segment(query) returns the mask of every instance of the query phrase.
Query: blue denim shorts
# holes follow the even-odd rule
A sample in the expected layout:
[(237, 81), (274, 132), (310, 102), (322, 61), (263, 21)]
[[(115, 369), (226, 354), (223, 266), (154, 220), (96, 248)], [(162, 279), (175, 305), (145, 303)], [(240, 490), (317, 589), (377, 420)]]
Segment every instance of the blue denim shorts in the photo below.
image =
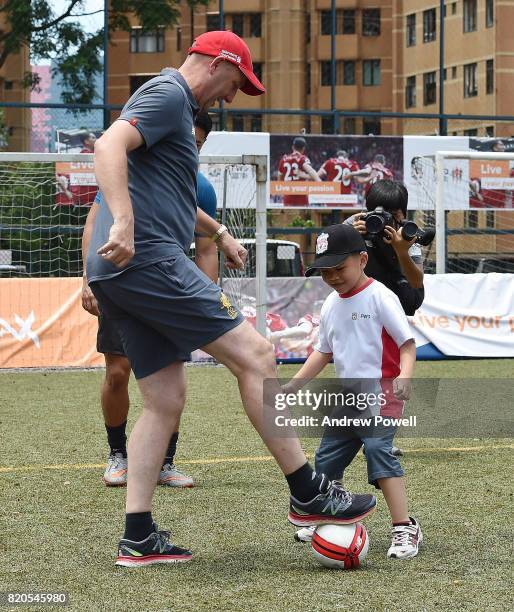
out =
[(243, 322), (244, 318), (239, 311), (212, 281), (184, 254), (178, 254), (159, 262), (140, 267), (130, 269), (112, 278), (91, 282), (91, 288), (99, 304), (103, 317), (115, 326), (136, 378), (140, 379), (154, 373), (176, 361), (188, 361), (191, 352), (212, 342)]
[(392, 454), (393, 440), (396, 428), (389, 428), (380, 436), (363, 437), (361, 438), (348, 436), (344, 438), (324, 435), (316, 452), (315, 463), (316, 471), (326, 474), (330, 480), (342, 480), (345, 469), (352, 461), (362, 446), (364, 446), (367, 464), (368, 482), (378, 488), (377, 480), (383, 478), (399, 477), (403, 476), (404, 472), (397, 457)]

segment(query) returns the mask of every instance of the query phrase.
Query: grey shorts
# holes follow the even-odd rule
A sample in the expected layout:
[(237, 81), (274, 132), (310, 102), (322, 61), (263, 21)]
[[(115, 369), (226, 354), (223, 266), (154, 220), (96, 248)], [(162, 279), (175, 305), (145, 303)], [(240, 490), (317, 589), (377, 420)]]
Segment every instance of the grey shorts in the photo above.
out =
[(243, 322), (244, 318), (215, 284), (183, 253), (157, 263), (132, 269), (110, 279), (94, 281), (90, 285), (105, 319), (114, 325), (121, 339), (124, 353), (128, 358), (136, 378), (143, 378), (160, 370), (173, 362), (189, 360), (191, 352), (212, 342)]

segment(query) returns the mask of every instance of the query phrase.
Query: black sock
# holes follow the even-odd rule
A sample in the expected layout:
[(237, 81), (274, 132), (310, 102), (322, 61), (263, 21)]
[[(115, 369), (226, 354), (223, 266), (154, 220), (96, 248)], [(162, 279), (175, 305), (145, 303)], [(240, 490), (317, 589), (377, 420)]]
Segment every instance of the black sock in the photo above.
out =
[(163, 464), (173, 464), (175, 453), (176, 455), (177, 444), (179, 435), (179, 431), (172, 434)]
[(291, 495), (301, 502), (306, 502), (312, 500), (320, 491), (323, 481), (323, 476), (315, 472), (307, 461), (304, 465), (294, 472), (285, 476), (290, 489)]
[(137, 513), (127, 513), (126, 517), (124, 538), (135, 542), (139, 542), (147, 538), (154, 530), (153, 522), (151, 512), (141, 512)]
[(400, 526), (408, 526), (412, 524), (413, 524), (411, 520), (407, 521), (399, 522), (394, 522), (392, 523), (393, 527)]
[(105, 425), (107, 433), (109, 446), (110, 446), (111, 452), (113, 454), (117, 452), (121, 452), (125, 458), (127, 456), (126, 443), (126, 435), (125, 433), (127, 422), (126, 420), (125, 422), (118, 426), (112, 427)]

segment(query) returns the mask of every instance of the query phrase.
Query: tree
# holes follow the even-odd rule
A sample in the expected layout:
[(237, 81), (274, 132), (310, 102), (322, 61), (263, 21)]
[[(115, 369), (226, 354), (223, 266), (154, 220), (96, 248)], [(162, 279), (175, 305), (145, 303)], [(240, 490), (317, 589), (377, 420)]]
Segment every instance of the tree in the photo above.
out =
[[(0, 0), (0, 69), (10, 55), (17, 52), (23, 47), (30, 47), (31, 56), (36, 60), (49, 59), (54, 60), (53, 75), (59, 75), (63, 88), (62, 98), (65, 103), (81, 103), (88, 104), (94, 101), (97, 94), (92, 85), (95, 75), (102, 71), (101, 53), (103, 46), (103, 28), (95, 32), (86, 32), (76, 18), (92, 14), (85, 11), (84, 0), (66, 0), (65, 8), (57, 13), (53, 10), (51, 0)], [(180, 17), (179, 0), (111, 0), (105, 4), (110, 4), (109, 15), (109, 34), (117, 30), (131, 31), (127, 14), (133, 13), (144, 30), (151, 31), (161, 26), (170, 27), (176, 24)], [(27, 73), (24, 80), (26, 86), (37, 87), (39, 80), (33, 73)], [(188, 5), (193, 9), (200, 5), (208, 5), (210, 0), (188, 0)]]

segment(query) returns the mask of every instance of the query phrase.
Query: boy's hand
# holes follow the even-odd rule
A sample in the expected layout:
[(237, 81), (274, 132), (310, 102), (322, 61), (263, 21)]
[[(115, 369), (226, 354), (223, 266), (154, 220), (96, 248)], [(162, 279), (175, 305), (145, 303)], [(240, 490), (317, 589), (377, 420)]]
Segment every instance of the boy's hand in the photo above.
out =
[(393, 380), (393, 392), (396, 398), (400, 400), (406, 400), (410, 399), (411, 393), (411, 379), (399, 377)]

